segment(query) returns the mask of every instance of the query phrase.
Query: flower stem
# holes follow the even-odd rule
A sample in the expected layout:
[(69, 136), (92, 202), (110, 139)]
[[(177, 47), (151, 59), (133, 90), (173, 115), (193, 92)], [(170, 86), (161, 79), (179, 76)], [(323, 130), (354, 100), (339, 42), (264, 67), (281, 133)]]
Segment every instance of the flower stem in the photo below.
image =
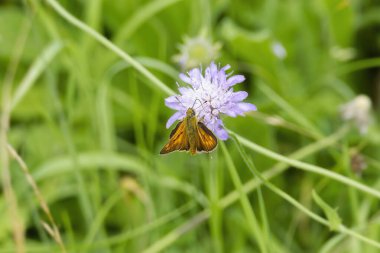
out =
[(281, 108), (288, 113), (289, 116), (301, 126), (305, 129), (309, 129), (309, 134), (313, 136), (314, 138), (318, 140), (323, 138), (323, 136), (321, 132), (315, 127), (313, 123), (300, 112), (296, 109), (283, 98), (274, 91), (268, 86), (264, 84), (260, 85), (259, 84), (259, 88), (264, 94)]
[[(361, 191), (376, 197), (380, 199), (380, 193), (379, 191), (346, 177), (339, 174), (323, 168), (315, 165), (310, 164), (300, 161), (288, 158), (256, 144), (245, 138), (229, 130), (228, 130), (231, 135), (235, 136), (242, 145), (247, 147), (250, 149), (275, 160), (280, 161), (306, 171), (325, 176), (332, 179), (355, 188)], [(349, 131), (345, 127), (342, 131)]]
[(92, 28), (87, 25), (72, 15), (63, 8), (57, 1), (53, 0), (45, 0), (60, 16), (73, 25), (89, 35), (99, 42), (104, 46), (113, 52), (128, 63), (139, 72), (143, 75), (149, 80), (158, 88), (168, 95), (174, 95), (174, 91), (171, 89), (155, 76), (147, 69), (141, 64), (132, 57), (106, 38)]
[[(291, 204), (307, 215), (314, 220), (326, 226), (329, 226), (329, 221), (319, 216), (300, 203), (295, 199), (288, 194), (277, 187), (264, 178), (261, 174), (256, 168), (251, 158), (249, 158), (235, 134), (234, 138), (238, 149), (245, 163), (254, 176), (258, 177), (263, 184), (271, 190), (283, 198)], [(353, 237), (369, 244), (378, 248), (380, 248), (380, 243), (376, 241), (362, 235), (353, 230), (348, 228), (341, 224), (336, 230), (344, 234), (349, 235)]]
[[(163, 236), (149, 247), (142, 252), (147, 253), (152, 253), (161, 251), (168, 247), (181, 237), (211, 217), (211, 208), (206, 208), (185, 222)], [(335, 144), (342, 138), (345, 136), (345, 129), (341, 129), (333, 134), (307, 146), (291, 154), (290, 157), (297, 159), (301, 159)], [(284, 172), (288, 168), (286, 163), (278, 162), (273, 168), (268, 170), (263, 173), (263, 177), (268, 180), (277, 176)], [(224, 196), (219, 203), (222, 209), (229, 207), (234, 203), (239, 200), (240, 194), (236, 188), (235, 190)], [(243, 193), (247, 194), (253, 191), (262, 184), (262, 181), (256, 178), (252, 178), (243, 185)]]
[(220, 144), (222, 148), (225, 158), (228, 169), (232, 180), (239, 195), (240, 202), (241, 204), (249, 226), (253, 233), (253, 238), (256, 238), (256, 240), (260, 249), (260, 252), (268, 252), (266, 246), (264, 237), (255, 214), (248, 198), (248, 193), (245, 193), (243, 189), (243, 185), (240, 179), (239, 175), (231, 157), (224, 143), (222, 141)]

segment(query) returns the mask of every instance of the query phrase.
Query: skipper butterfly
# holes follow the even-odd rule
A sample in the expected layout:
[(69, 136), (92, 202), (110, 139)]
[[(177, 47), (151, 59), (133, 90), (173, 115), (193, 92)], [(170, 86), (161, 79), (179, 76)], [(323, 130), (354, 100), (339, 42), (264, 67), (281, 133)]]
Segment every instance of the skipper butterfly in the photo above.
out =
[(171, 132), (169, 142), (164, 146), (160, 152), (160, 154), (166, 154), (175, 151), (188, 151), (193, 155), (199, 152), (209, 152), (213, 150), (217, 145), (217, 139), (213, 133), (202, 122), (197, 119), (194, 108), (188, 108), (186, 112), (186, 117), (180, 122), (176, 126)]

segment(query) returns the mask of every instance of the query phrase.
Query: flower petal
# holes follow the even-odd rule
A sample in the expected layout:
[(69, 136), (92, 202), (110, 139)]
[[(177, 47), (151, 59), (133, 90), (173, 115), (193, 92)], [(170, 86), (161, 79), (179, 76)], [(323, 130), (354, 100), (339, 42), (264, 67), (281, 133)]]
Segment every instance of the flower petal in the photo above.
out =
[(213, 84), (216, 84), (218, 81), (218, 69), (217, 65), (213, 62), (210, 64), (210, 68), (211, 80)]
[(236, 107), (232, 107), (228, 108), (224, 107), (219, 111), (222, 113), (231, 117), (235, 117), (239, 115), (242, 115), (242, 112), (238, 107), (234, 106)]
[(168, 128), (176, 121), (181, 118), (185, 117), (185, 112), (183, 111), (179, 111), (175, 113), (168, 119), (168, 120), (166, 124), (166, 128)]
[(183, 107), (181, 103), (179, 102), (179, 98), (176, 96), (171, 96), (165, 99), (165, 105), (170, 108), (175, 110), (179, 110), (183, 109)]
[(168, 102), (178, 102), (178, 97), (176, 95), (172, 95), (174, 96), (171, 96), (165, 99), (165, 103)]
[(212, 70), (213, 66), (215, 66), (214, 62), (211, 62), (209, 67), (206, 68), (205, 73), (205, 80), (209, 83), (211, 84), (212, 83), (212, 79), (213, 75), (212, 74)]
[(214, 130), (214, 134), (220, 139), (224, 141), (228, 139), (229, 136), (227, 131), (224, 128), (223, 122), (219, 119), (217, 123), (215, 124), (217, 124)]
[(165, 105), (170, 108), (176, 110), (177, 110), (181, 109), (181, 105), (178, 101), (178, 100), (175, 99), (175, 96), (172, 96), (165, 99)]
[(230, 69), (230, 65), (229, 64), (225, 65), (222, 69), (221, 67), (221, 71), (225, 72), (226, 70)]
[(258, 108), (254, 105), (249, 103), (240, 102), (242, 103), (238, 103), (238, 107), (244, 112), (252, 111), (256, 111), (257, 109)]
[(239, 102), (245, 99), (248, 95), (248, 93), (244, 91), (240, 91), (232, 93), (231, 98), (230, 96), (230, 101), (233, 102)]
[(226, 83), (226, 86), (229, 87), (230, 87), (238, 83), (240, 83), (244, 81), (245, 79), (246, 78), (242, 75), (233, 75), (235, 76), (231, 76), (230, 79), (229, 77)]
[(202, 81), (202, 75), (199, 69), (197, 68), (195, 68), (193, 69), (188, 72), (189, 76), (191, 79), (191, 84), (194, 88), (198, 88), (200, 85)]
[(222, 112), (222, 113), (229, 116), (234, 118), (238, 116), (240, 114), (241, 116), (241, 112), (239, 111), (238, 113), (232, 110), (228, 110), (230, 111)]
[(191, 78), (190, 78), (186, 75), (182, 73), (180, 73), (179, 76), (180, 79), (184, 82), (191, 85), (192, 83)]
[(180, 103), (176, 102), (165, 102), (165, 105), (169, 108), (173, 109), (174, 110), (182, 110), (183, 108), (183, 107)]
[(230, 67), (230, 65), (227, 65), (225, 66), (221, 69), (220, 70), (217, 75), (218, 88), (219, 87), (225, 88), (226, 84), (227, 76), (225, 72), (225, 70), (229, 69)]
[(222, 129), (219, 130), (215, 132), (215, 135), (220, 139), (224, 141), (228, 139), (229, 137), (228, 132), (222, 128)]
[(210, 68), (210, 72), (212, 76), (216, 75), (218, 71), (218, 69), (217, 65), (213, 62), (211, 62), (209, 68)]
[(193, 90), (191, 88), (183, 87), (179, 87), (178, 89), (181, 94), (184, 95), (191, 92)]

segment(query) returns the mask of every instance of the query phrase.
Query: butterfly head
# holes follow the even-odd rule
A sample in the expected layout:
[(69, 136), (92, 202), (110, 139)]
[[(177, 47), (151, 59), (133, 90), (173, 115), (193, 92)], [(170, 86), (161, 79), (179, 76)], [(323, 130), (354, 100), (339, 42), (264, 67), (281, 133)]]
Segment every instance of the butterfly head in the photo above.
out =
[(195, 116), (195, 110), (192, 108), (188, 108), (186, 112), (186, 117), (191, 118)]

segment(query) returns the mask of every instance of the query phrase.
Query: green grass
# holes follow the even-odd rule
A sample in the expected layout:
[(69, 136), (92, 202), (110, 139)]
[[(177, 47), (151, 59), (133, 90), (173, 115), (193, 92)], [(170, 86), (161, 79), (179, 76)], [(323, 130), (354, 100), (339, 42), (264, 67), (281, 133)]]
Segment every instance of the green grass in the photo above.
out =
[[(375, 32), (379, 27), (380, 5), (372, 1), (339, 0), (305, 1), (158, 0), (88, 1), (27, 0), (0, 2), (0, 25), (0, 44), (1, 122), (0, 141), (2, 189), (0, 199), (0, 253), (13, 252), (244, 252), (380, 252), (380, 215), (378, 211), (380, 195), (380, 138), (378, 84), (376, 77), (380, 67), (379, 34)], [(172, 112), (164, 104), (164, 99), (177, 92), (178, 74), (183, 70), (172, 60), (185, 36), (196, 36), (205, 30), (212, 40), (223, 45), (216, 63), (231, 64), (234, 73), (246, 75), (247, 80), (235, 88), (249, 92), (248, 101), (258, 106), (258, 113), (249, 113), (246, 117), (224, 118), (231, 137), (225, 142), (220, 141), (215, 152), (193, 156), (178, 152), (163, 156), (158, 154), (171, 132), (164, 127)], [(360, 135), (354, 126), (341, 121), (338, 108), (359, 94), (369, 94), (373, 103), (371, 124), (366, 135)], [(352, 170), (351, 159), (355, 153), (362, 155), (368, 166), (359, 176)], [(272, 47), (278, 41), (285, 47), (287, 55), (283, 60), (274, 54)]]

